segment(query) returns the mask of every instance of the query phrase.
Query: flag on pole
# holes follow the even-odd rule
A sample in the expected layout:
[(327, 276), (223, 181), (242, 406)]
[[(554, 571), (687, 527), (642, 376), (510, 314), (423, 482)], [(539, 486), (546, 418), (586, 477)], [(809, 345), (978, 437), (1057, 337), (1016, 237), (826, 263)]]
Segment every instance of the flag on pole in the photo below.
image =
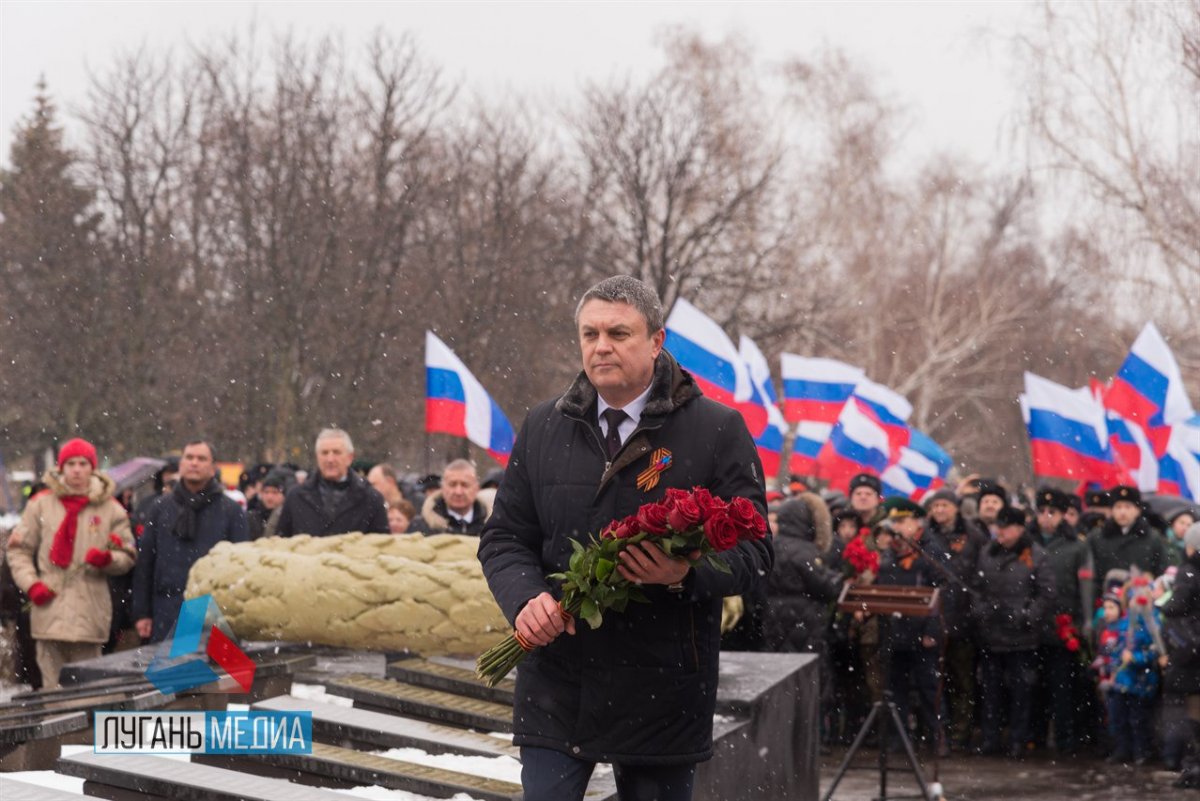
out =
[(880, 476), (891, 463), (891, 442), (887, 431), (870, 405), (855, 395), (845, 404), (836, 424), (832, 428), (829, 438), (817, 457), (817, 464), (821, 476), (828, 479), (830, 487), (847, 493), (850, 479), (860, 472)]
[(442, 433), (465, 438), (484, 449), (502, 465), (506, 465), (511, 454), (515, 436), (511, 426), (501, 409), (451, 349), (431, 332), (427, 331), (425, 360), (426, 368), (426, 431), (430, 433)]
[(1034, 474), (1038, 475), (1097, 481), (1107, 484), (1117, 483), (1122, 476), (1115, 463), (1110, 445), (1105, 411), (1087, 388), (1071, 389), (1026, 371), (1025, 376), (1025, 393), (1020, 397), (1030, 439)]
[(1105, 407), (1143, 428), (1158, 457), (1165, 453), (1173, 424), (1187, 420), (1196, 414), (1187, 396), (1180, 369), (1170, 348), (1154, 324), (1149, 321), (1138, 336), (1104, 396)]
[(785, 352), (781, 357), (784, 402), (783, 415), (788, 422), (817, 422), (831, 425), (836, 422), (843, 406), (865, 375), (862, 369), (834, 359), (803, 357)]
[(1166, 452), (1158, 462), (1159, 476), (1157, 491), (1161, 493), (1177, 495), (1193, 501), (1200, 501), (1200, 416), (1196, 416), (1187, 421), (1175, 424), (1172, 428)]
[(706, 396), (741, 412), (753, 437), (759, 437), (768, 425), (766, 408), (753, 402), (753, 388), (748, 369), (737, 348), (718, 324), (686, 300), (681, 298), (676, 301), (667, 320), (665, 346), (684, 369), (690, 373)]
[(752, 403), (758, 406), (767, 416), (767, 428), (754, 440), (766, 476), (778, 476), (781, 465), (781, 458), (787, 426), (777, 404), (778, 400), (772, 380), (768, 361), (753, 340), (743, 335), (739, 343), (739, 352), (748, 371), (752, 386)]
[(789, 469), (791, 473), (799, 475), (819, 475), (818, 458), (821, 450), (828, 440), (834, 426), (830, 423), (802, 421), (797, 426), (789, 462)]

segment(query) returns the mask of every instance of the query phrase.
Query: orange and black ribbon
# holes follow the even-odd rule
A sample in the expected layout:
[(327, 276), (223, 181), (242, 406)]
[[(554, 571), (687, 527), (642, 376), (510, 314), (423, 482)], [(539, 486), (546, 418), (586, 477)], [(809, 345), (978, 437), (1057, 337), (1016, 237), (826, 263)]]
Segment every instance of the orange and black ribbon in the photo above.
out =
[(670, 467), (672, 462), (672, 455), (670, 451), (664, 448), (660, 448), (651, 453), (650, 465), (637, 476), (637, 487), (645, 493), (656, 487), (660, 480), (661, 473)]

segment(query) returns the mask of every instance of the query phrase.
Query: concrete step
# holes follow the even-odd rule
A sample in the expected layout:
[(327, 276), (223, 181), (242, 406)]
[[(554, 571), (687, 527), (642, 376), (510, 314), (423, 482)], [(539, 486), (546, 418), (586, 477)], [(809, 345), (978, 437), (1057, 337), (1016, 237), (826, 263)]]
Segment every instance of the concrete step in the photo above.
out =
[(49, 788), (11, 778), (0, 774), (0, 799), (7, 801), (80, 801), (86, 796), (60, 789)]
[(522, 792), (519, 784), (428, 766), (322, 743), (314, 743), (312, 755), (278, 755), (237, 757), (209, 755), (192, 757), (194, 762), (325, 787), (380, 786), (440, 798), (449, 798), (460, 792), (480, 801), (519, 801)]
[(515, 682), (511, 679), (504, 679), (494, 688), (489, 687), (475, 675), (474, 671), (435, 661), (413, 657), (392, 662), (387, 665), (386, 678), (433, 690), (438, 690), (494, 703), (512, 705)]
[(344, 678), (330, 681), (325, 684), (327, 693), (352, 699), (359, 708), (390, 712), (436, 722), (468, 727), (484, 731), (512, 732), (512, 710), (511, 706), (426, 688), (390, 679), (378, 679), (365, 676), (349, 676)]

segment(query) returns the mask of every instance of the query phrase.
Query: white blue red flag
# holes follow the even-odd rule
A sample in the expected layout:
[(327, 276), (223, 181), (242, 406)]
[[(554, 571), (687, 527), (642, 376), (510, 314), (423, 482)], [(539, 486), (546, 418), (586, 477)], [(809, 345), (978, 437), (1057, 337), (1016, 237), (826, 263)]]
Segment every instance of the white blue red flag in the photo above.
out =
[(829, 439), (834, 425), (830, 423), (806, 421), (801, 421), (797, 426), (789, 462), (789, 469), (792, 474), (813, 476), (818, 475), (818, 457), (823, 447)]
[(763, 432), (754, 439), (766, 476), (779, 476), (782, 455), (787, 425), (777, 404), (778, 398), (773, 384), (768, 361), (754, 342), (744, 335), (740, 338), (739, 351), (750, 375), (753, 396), (751, 402), (760, 407), (767, 416), (767, 425)]
[(1071, 389), (1026, 371), (1025, 376), (1025, 393), (1021, 396), (1022, 408), (1030, 438), (1033, 472), (1038, 475), (1097, 481), (1107, 485), (1118, 483), (1123, 476), (1115, 463), (1110, 445), (1105, 411), (1088, 388)]
[(427, 331), (425, 355), (426, 375), (426, 431), (430, 433), (442, 433), (465, 438), (484, 449), (502, 465), (507, 465), (515, 439), (512, 427), (500, 408), (478, 381), (449, 347), (431, 332)]
[(871, 406), (855, 394), (844, 406), (826, 444), (817, 457), (818, 475), (828, 480), (830, 487), (847, 492), (850, 479), (856, 474), (865, 473), (880, 476), (892, 462), (892, 447), (888, 432)]
[(844, 405), (865, 375), (862, 369), (834, 359), (806, 357), (785, 353), (781, 355), (781, 369), (783, 384), (783, 415), (788, 422), (816, 422), (831, 425), (835, 423)]
[(1180, 369), (1170, 348), (1154, 324), (1148, 322), (1134, 342), (1128, 355), (1110, 384), (1104, 398), (1105, 407), (1143, 428), (1158, 457), (1166, 452), (1172, 424), (1188, 420), (1196, 414), (1186, 394)]
[(1193, 501), (1200, 501), (1200, 415), (1172, 426), (1166, 451), (1158, 463), (1159, 475), (1158, 492), (1180, 496)]
[(665, 346), (683, 368), (690, 373), (706, 396), (741, 412), (753, 437), (759, 437), (766, 429), (768, 420), (765, 407), (755, 403), (753, 387), (747, 367), (737, 348), (717, 323), (681, 297), (676, 302), (667, 320)]
[(855, 387), (853, 397), (857, 399), (871, 409), (879, 423), (887, 433), (893, 454), (898, 454), (901, 448), (909, 443), (911, 430), (906, 421), (911, 414), (912, 407), (908, 400), (898, 393), (883, 385), (864, 378)]

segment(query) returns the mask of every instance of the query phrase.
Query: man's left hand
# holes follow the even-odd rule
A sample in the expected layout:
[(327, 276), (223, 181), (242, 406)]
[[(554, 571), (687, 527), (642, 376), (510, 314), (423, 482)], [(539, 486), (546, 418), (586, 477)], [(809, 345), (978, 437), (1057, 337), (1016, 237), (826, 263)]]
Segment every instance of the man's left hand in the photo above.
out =
[[(655, 584), (670, 585), (682, 582), (690, 569), (687, 561), (681, 558), (668, 556), (656, 545), (648, 543), (638, 543), (625, 548), (620, 555), (618, 570), (622, 577), (636, 584)], [(692, 558), (699, 558), (699, 552), (695, 551)]]

